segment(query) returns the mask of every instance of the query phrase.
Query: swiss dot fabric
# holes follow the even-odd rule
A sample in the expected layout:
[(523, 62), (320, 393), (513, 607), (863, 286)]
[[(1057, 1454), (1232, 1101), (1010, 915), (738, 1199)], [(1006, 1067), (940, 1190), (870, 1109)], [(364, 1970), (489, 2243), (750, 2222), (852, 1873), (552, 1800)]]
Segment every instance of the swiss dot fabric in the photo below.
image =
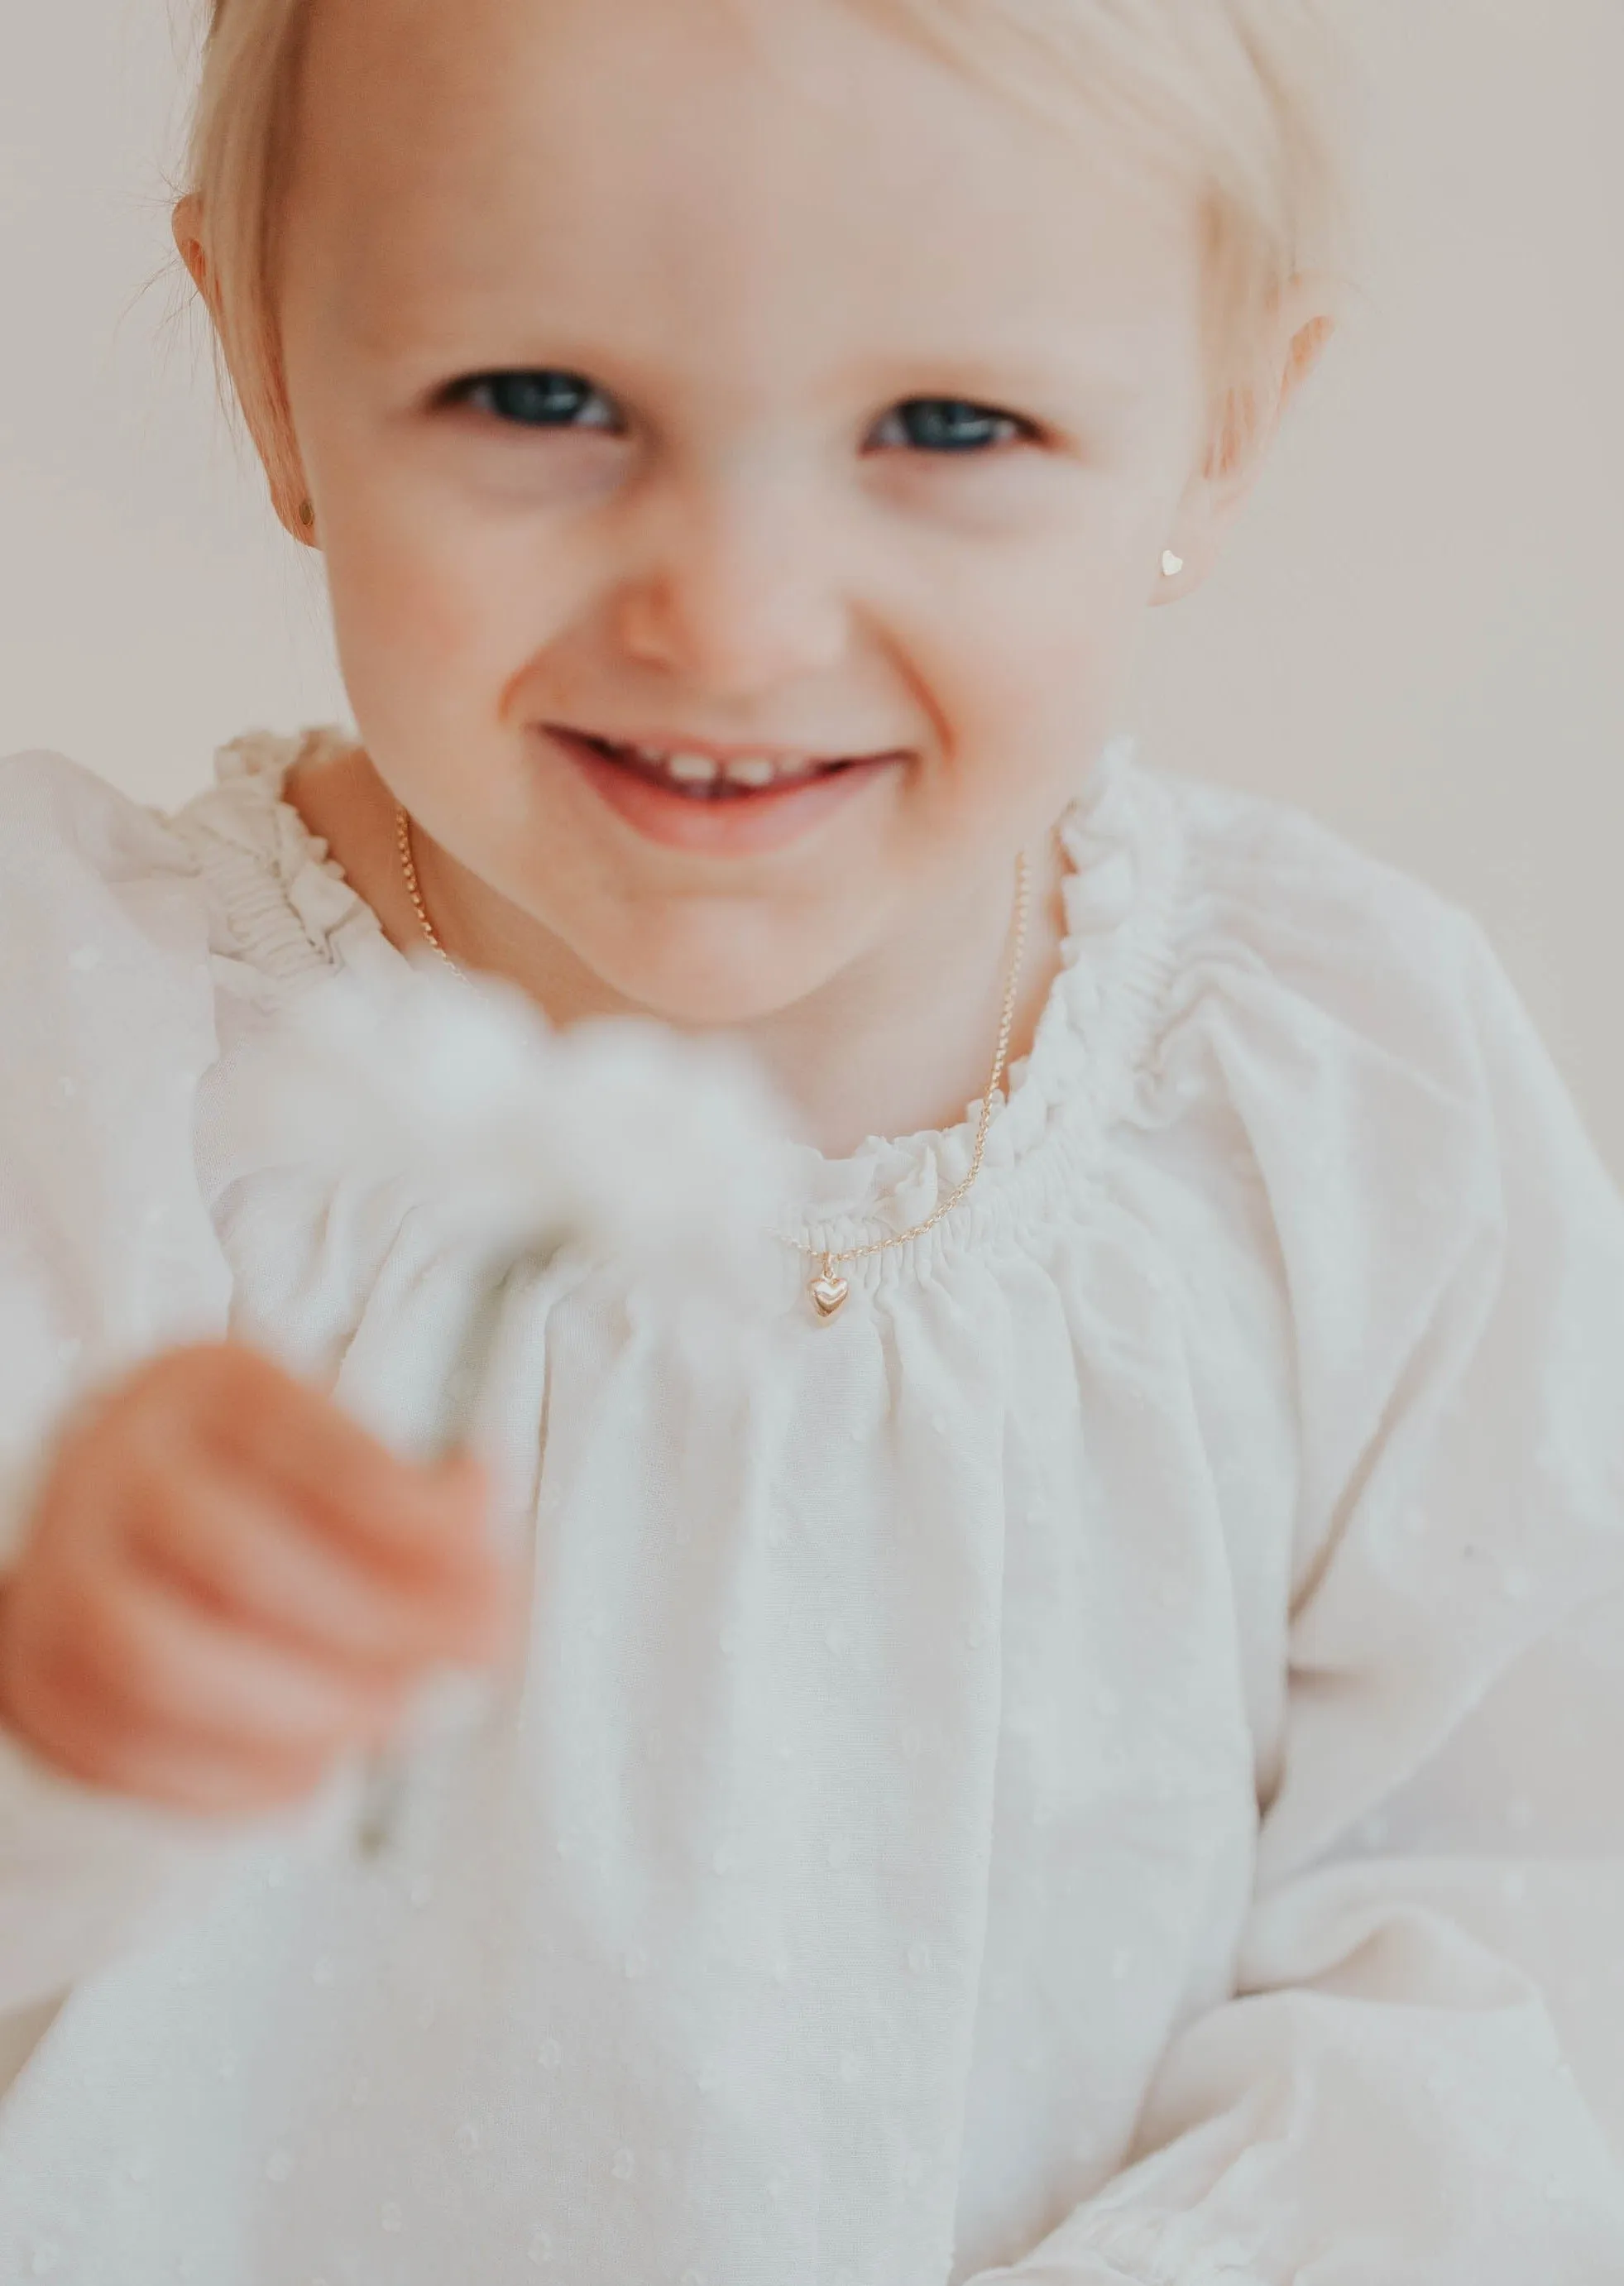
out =
[[(1068, 813), (1066, 960), (973, 1193), (926, 1239), (853, 1265), (847, 1307), (741, 1361), (665, 1343), (658, 1314), (594, 1263), (564, 1260), (510, 1289), (481, 1429), (535, 1547), (530, 1649), (521, 1687), (425, 1755), (394, 1850), (359, 1856), (350, 1775), (301, 1816), (220, 1833), (99, 1797), (0, 1748), (0, 2277), (77, 2286), (1579, 2286), (1624, 2278), (1624, 1209), (1505, 975), (1469, 918), (1292, 811), (1148, 770), (1118, 741)], [(49, 755), (0, 766), (0, 1469), (13, 1550), (47, 1439), (81, 1390), (158, 1346), (233, 1330), (270, 1342), (345, 1394), (411, 1383), (472, 1273), (432, 1212), (367, 1179), (280, 1163), (246, 1115), (252, 1068), (291, 1005), (343, 972), (383, 984), (400, 958), (280, 792), (297, 743), (255, 737), (225, 753), (215, 788), (165, 818)], [(918, 1222), (968, 1165), (973, 1123), (797, 1165), (802, 1235), (834, 1249)]]

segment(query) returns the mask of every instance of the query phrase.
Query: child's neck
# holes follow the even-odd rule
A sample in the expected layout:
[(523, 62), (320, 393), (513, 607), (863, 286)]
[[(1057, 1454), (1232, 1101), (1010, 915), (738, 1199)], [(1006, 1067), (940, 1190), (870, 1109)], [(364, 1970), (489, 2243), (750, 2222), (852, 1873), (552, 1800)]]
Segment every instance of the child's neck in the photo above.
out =
[[(870, 1137), (895, 1137), (955, 1125), (986, 1091), (1008, 982), (1014, 885), (1013, 867), (1008, 880), (931, 918), (904, 942), (882, 948), (793, 1006), (737, 1029), (804, 1120), (807, 1137), (831, 1156), (844, 1156)], [(1056, 865), (1045, 861), (1034, 868), (1033, 906), (1009, 1052), (1012, 1062), (1027, 1052), (1057, 966), (1060, 933)]]
[[(991, 1067), (1007, 981), (1014, 886), (1013, 868), (1007, 883), (981, 885), (949, 908), (936, 910), (904, 940), (885, 945), (791, 1007), (730, 1029), (753, 1051), (800, 1117), (807, 1138), (829, 1155), (845, 1155), (870, 1136), (897, 1136), (955, 1125), (984, 1091)], [(286, 794), (403, 951), (422, 945), (422, 928), (399, 875), (391, 802), (363, 754), (304, 765), (289, 780)], [(633, 1010), (548, 933), (532, 927), (494, 898), (485, 910), (447, 897), (441, 884), (453, 936), (481, 966), (521, 985), (558, 1026)], [(1010, 1051), (1012, 1062), (1027, 1052), (1056, 971), (1062, 926), (1059, 858), (1051, 852), (1035, 863), (1030, 925)], [(418, 854), (427, 875), (439, 855), (430, 846)]]

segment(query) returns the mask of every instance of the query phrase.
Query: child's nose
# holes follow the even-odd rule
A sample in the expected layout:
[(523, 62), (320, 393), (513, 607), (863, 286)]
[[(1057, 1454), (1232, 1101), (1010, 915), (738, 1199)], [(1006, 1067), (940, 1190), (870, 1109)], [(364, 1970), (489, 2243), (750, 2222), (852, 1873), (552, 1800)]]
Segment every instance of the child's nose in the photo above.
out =
[(849, 640), (851, 611), (847, 578), (828, 525), (808, 503), (788, 501), (778, 491), (743, 480), (728, 493), (671, 504), (642, 534), (638, 562), (627, 573), (617, 597), (619, 641), (628, 656), (719, 695), (741, 697), (829, 670), (844, 658)]

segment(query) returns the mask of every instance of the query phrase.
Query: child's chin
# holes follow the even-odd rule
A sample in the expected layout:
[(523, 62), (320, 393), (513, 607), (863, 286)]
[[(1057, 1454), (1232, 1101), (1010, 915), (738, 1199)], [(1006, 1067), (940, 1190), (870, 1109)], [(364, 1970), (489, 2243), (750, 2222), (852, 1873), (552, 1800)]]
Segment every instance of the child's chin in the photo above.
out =
[(699, 911), (690, 904), (667, 914), (663, 928), (646, 911), (636, 943), (606, 929), (601, 958), (594, 958), (595, 948), (577, 939), (576, 946), (619, 998), (657, 1020), (683, 1030), (706, 1031), (738, 1029), (769, 1021), (813, 999), (863, 948), (842, 943), (834, 915), (826, 928), (815, 928), (808, 916), (798, 927), (765, 905), (741, 910), (716, 903)]

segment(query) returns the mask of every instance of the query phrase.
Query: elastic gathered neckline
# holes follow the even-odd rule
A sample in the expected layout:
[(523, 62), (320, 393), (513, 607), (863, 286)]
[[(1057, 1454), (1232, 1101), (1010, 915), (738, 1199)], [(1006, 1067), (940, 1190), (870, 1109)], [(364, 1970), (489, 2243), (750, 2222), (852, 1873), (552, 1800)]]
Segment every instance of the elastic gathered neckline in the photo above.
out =
[[(970, 1194), (926, 1236), (846, 1266), (854, 1284), (875, 1286), (963, 1242), (980, 1243), (1036, 1207), (1057, 1211), (1103, 1138), (1124, 1113), (1150, 1052), (1173, 973), (1172, 921), (1186, 857), (1181, 818), (1165, 787), (1137, 762), (1135, 739), (1124, 733), (1106, 745), (1058, 830), (1068, 868), (1060, 884), (1065, 918), (1058, 968), (1027, 1056), (1013, 1065), (989, 1124), (981, 1174)], [(197, 863), (230, 944), (232, 966), (248, 972), (255, 997), (273, 1004), (340, 967), (364, 975), (407, 962), (342, 868), (284, 794), (295, 764), (354, 744), (340, 729), (324, 726), (293, 736), (251, 732), (217, 753), (217, 783), (173, 819)], [(871, 1137), (840, 1160), (800, 1143), (787, 1154), (786, 1194), (795, 1202), (779, 1226), (810, 1252), (838, 1251), (896, 1234), (926, 1219), (969, 1170), (981, 1106), (978, 1099), (954, 1126), (895, 1138)]]

